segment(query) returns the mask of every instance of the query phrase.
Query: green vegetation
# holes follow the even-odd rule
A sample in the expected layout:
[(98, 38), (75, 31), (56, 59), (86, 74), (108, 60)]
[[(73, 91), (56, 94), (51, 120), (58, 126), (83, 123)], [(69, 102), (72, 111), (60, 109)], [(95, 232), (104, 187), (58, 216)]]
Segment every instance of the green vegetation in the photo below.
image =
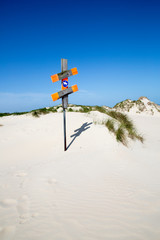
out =
[(108, 119), (106, 123), (105, 124), (106, 128), (107, 127), (110, 132), (114, 133), (115, 136), (117, 141), (120, 142), (126, 146), (127, 146), (127, 137), (125, 131), (126, 133), (125, 129), (126, 130), (123, 125), (120, 124), (120, 125), (116, 131), (115, 125), (114, 127), (115, 122), (114, 120)]
[(31, 113), (33, 115), (31, 116), (37, 117), (41, 115), (43, 115), (53, 112), (51, 113), (57, 112), (57, 109), (61, 106), (56, 106), (58, 107), (43, 108), (34, 110), (27, 112), (22, 112), (6, 113), (0, 113), (0, 117), (9, 116), (13, 115), (14, 116), (18, 115), (22, 115)]
[(92, 107), (88, 106), (81, 106), (83, 105), (79, 106), (82, 108), (78, 111), (83, 113), (87, 113), (91, 111), (92, 111)]
[(112, 108), (117, 110), (120, 109), (126, 111), (128, 111), (129, 113), (130, 109), (135, 105), (133, 104), (137, 101), (131, 101), (130, 99), (126, 99), (125, 101), (120, 102), (116, 104), (116, 105)]
[(125, 129), (121, 126), (117, 129), (116, 134), (116, 139), (117, 141), (122, 143), (123, 145), (127, 146), (127, 138), (125, 133)]
[(99, 106), (95, 106), (93, 109), (96, 111), (98, 111), (102, 113), (106, 113), (106, 109), (103, 107)]
[(119, 103), (117, 103), (114, 107), (114, 108), (121, 107), (119, 108), (124, 108), (125, 106), (124, 101)]
[(22, 115), (28, 113), (26, 112), (16, 112), (12, 113), (0, 113), (0, 117), (8, 116), (13, 115)]
[(137, 105), (142, 104), (144, 105), (144, 103), (139, 99), (136, 101), (135, 102)]
[(31, 111), (32, 115), (32, 116), (36, 117), (40, 117), (40, 115), (45, 115), (52, 112), (55, 113), (53, 112), (57, 112), (57, 110), (59, 107), (59, 106), (55, 108), (54, 107), (48, 108), (43, 108), (35, 110), (33, 110)]
[(23, 115), (27, 113), (28, 112), (17, 112), (13, 113), (13, 115)]
[(122, 128), (123, 126), (126, 130), (130, 131), (134, 130), (133, 122), (130, 120), (129, 119), (127, 116), (128, 115), (123, 114), (119, 112), (113, 111), (108, 111), (107, 114), (111, 117), (117, 120), (121, 125)]
[(115, 133), (114, 121), (110, 119), (108, 119), (106, 123), (105, 124), (105, 125), (108, 129), (109, 131)]
[(135, 128), (133, 123), (126, 115), (119, 112), (113, 111), (107, 111), (107, 114), (111, 117), (116, 120), (119, 126), (117, 130), (115, 130), (114, 123), (114, 121), (109, 119), (105, 124), (109, 131), (113, 132), (115, 134), (117, 141), (122, 143), (127, 146), (127, 137), (128, 137), (133, 140), (138, 140), (142, 142), (142, 143), (144, 142), (144, 138), (140, 135), (137, 132)]
[(0, 113), (0, 117), (9, 116), (13, 114), (10, 113)]
[(32, 114), (33, 117), (37, 117), (38, 118), (40, 116), (38, 112), (39, 111), (33, 111)]
[(69, 112), (73, 112), (73, 109), (71, 108), (68, 109)]

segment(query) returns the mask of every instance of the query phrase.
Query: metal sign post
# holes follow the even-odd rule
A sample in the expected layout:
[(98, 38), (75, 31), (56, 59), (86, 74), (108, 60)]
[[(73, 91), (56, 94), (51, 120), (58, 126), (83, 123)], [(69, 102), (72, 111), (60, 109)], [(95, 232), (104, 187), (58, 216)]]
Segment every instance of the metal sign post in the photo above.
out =
[(60, 98), (62, 98), (63, 115), (64, 131), (64, 151), (68, 150), (67, 149), (66, 138), (66, 112), (65, 110), (68, 106), (68, 95), (74, 92), (78, 91), (78, 89), (77, 85), (74, 85), (70, 87), (68, 87), (68, 77), (78, 74), (77, 68), (72, 68), (74, 69), (68, 70), (68, 68), (67, 59), (61, 59), (61, 73), (56, 74), (51, 76), (52, 82), (55, 82), (61, 80), (61, 91), (58, 92), (51, 95), (53, 101), (55, 101), (59, 99)]
[[(67, 148), (66, 145), (67, 147), (66, 140), (66, 114), (65, 109), (67, 108), (68, 104), (68, 95), (67, 95), (63, 97), (62, 98), (62, 102), (63, 112), (64, 132), (64, 150), (65, 152)], [(61, 71), (62, 73), (66, 71), (68, 67), (67, 60), (68, 59), (61, 59)], [(63, 80), (63, 78), (61, 81), (62, 91), (64, 87), (63, 82), (67, 80)]]

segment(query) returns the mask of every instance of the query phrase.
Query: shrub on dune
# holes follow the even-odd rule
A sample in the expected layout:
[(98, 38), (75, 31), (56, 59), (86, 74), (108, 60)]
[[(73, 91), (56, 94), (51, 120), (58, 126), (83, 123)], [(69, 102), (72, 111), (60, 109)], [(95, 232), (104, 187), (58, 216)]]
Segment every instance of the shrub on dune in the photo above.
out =
[(38, 119), (39, 115), (38, 111), (33, 111), (32, 114), (33, 117), (37, 117)]

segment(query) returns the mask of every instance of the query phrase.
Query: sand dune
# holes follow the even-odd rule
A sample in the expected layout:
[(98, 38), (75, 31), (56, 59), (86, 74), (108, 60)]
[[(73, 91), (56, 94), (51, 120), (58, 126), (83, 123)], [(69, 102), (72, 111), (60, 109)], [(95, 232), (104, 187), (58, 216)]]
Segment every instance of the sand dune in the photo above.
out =
[(101, 122), (105, 115), (101, 114), (67, 113), (67, 138), (68, 150), (63, 152), (63, 130), (62, 113), (54, 113), (35, 118), (29, 115), (4, 117), (0, 119), (0, 143), (0, 240), (6, 240), (10, 239), (17, 240), (63, 240), (79, 239), (84, 240), (110, 239), (121, 240), (145, 240), (158, 240), (160, 236), (160, 173), (160, 116), (148, 116), (132, 115), (133, 120), (138, 129), (143, 135), (145, 139), (144, 143), (130, 141), (128, 148), (117, 142), (114, 137), (104, 125), (92, 124), (94, 120)]

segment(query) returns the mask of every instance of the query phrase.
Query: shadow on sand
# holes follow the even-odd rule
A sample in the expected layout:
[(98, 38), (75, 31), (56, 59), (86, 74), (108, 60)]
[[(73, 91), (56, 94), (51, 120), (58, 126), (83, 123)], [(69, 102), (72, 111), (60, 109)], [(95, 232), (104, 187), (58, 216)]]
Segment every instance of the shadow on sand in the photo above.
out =
[(72, 138), (73, 137), (72, 141), (70, 143), (67, 148), (68, 149), (72, 144), (79, 135), (80, 137), (80, 134), (90, 128), (90, 126), (92, 123), (93, 122), (89, 123), (87, 122), (85, 123), (79, 128), (73, 131), (76, 132), (74, 134), (70, 136)]

